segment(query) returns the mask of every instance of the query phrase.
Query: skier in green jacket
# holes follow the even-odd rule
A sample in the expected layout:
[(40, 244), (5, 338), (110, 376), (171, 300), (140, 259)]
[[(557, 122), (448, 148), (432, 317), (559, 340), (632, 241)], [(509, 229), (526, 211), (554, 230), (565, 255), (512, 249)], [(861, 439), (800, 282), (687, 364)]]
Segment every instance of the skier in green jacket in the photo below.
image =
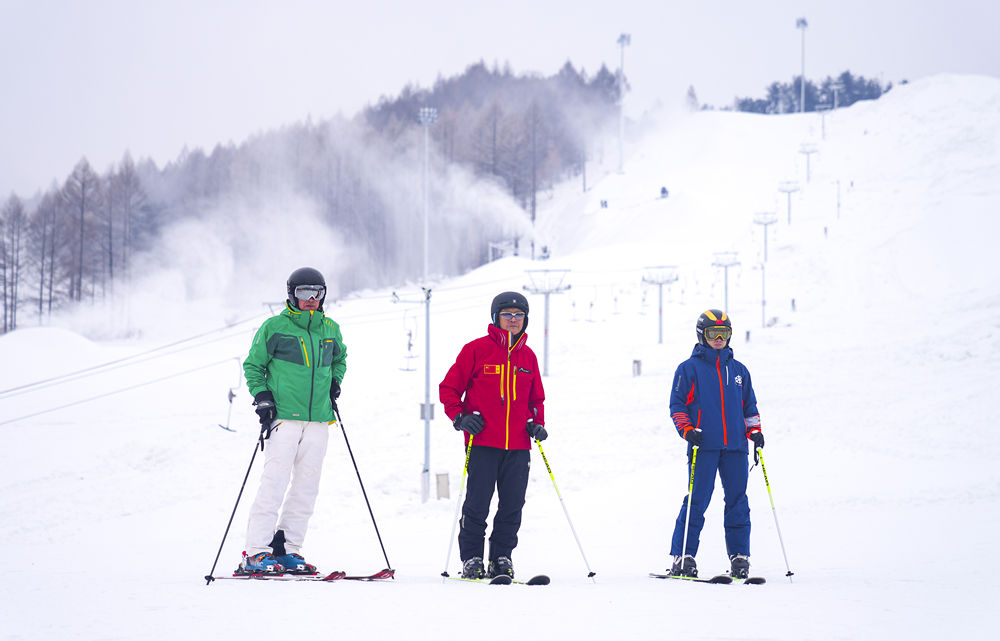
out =
[(264, 449), (265, 460), (259, 489), (250, 512), (244, 556), (238, 572), (245, 574), (316, 573), (316, 567), (306, 562), (300, 552), (317, 495), (330, 424), (336, 420), (335, 409), (346, 367), (346, 350), (338, 324), (324, 315), (323, 304), (326, 293), (325, 279), (319, 271), (306, 267), (295, 270), (288, 278), (286, 308), (279, 314), (265, 321), (255, 335), (243, 368), (261, 425), (261, 445)]

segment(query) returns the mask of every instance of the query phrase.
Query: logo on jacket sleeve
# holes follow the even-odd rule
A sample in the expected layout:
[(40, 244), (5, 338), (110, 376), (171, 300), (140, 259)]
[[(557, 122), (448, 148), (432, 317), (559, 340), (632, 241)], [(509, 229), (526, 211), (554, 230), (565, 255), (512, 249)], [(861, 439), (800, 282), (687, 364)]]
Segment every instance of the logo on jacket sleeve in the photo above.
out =
[(742, 376), (740, 375), (736, 375), (734, 379), (736, 384), (739, 386), (742, 386)]

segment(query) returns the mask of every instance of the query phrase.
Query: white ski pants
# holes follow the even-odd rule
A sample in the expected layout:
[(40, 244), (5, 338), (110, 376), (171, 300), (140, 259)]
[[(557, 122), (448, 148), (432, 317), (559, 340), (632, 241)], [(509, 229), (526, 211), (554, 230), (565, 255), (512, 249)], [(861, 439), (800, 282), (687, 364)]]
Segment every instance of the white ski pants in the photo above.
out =
[(285, 535), (285, 548), (287, 553), (298, 553), (302, 546), (318, 493), (323, 461), (326, 453), (330, 428), (327, 422), (311, 422), (282, 420), (265, 442), (263, 471), (259, 488), (251, 508), (247, 532), (246, 552), (249, 557), (262, 552), (271, 552), (270, 544), (276, 531), (283, 530)]

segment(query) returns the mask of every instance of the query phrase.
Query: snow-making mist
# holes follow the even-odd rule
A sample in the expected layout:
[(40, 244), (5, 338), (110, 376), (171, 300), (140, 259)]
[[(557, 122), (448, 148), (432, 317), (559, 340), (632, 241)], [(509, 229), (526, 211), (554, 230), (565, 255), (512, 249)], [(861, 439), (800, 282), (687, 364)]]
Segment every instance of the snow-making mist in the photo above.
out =
[[(437, 406), (431, 434), (431, 472), (449, 475), (450, 498), (421, 503), (419, 475), (423, 460), (423, 312), (416, 287), (366, 291), (326, 304), (341, 326), (350, 353), (340, 409), (397, 580), (381, 583), (205, 582), (256, 443), (257, 422), (238, 368), (265, 308), (224, 316), (181, 305), (185, 323), (162, 323), (136, 340), (105, 340), (74, 325), (19, 330), (0, 338), (0, 434), (8, 456), (0, 471), (0, 532), (8, 557), (0, 591), (4, 639), (145, 639), (323, 635), (435, 639), (504, 634), (542, 638), (877, 639), (993, 638), (990, 612), (1000, 596), (992, 576), (993, 538), (1000, 521), (1000, 440), (989, 409), (996, 402), (991, 379), (1000, 368), (1000, 290), (989, 260), (1000, 223), (1000, 80), (984, 77), (940, 76), (895, 88), (881, 99), (832, 113), (776, 116), (704, 112), (668, 119), (628, 147), (624, 174), (610, 173), (581, 195), (578, 181), (559, 186), (542, 205), (536, 230), (553, 255), (547, 262), (511, 257), (431, 286), (432, 393), (464, 343), (485, 332), (491, 298), (502, 290), (569, 284), (549, 300), (546, 455), (596, 580), (591, 581), (542, 460), (536, 452), (514, 569), (520, 574), (548, 573), (553, 585), (494, 587), (442, 581), (440, 572), (458, 570), (457, 553), (446, 559), (462, 465), (462, 442)], [(765, 586), (723, 586), (651, 581), (645, 574), (665, 569), (672, 523), (686, 488), (683, 444), (668, 419), (668, 389), (675, 366), (691, 352), (697, 315), (727, 299), (735, 330), (732, 348), (752, 372), (767, 443), (765, 461), (793, 581), (789, 581), (761, 468), (751, 470), (752, 571), (769, 579)], [(303, 553), (321, 569), (371, 573), (385, 565), (340, 429), (333, 425), (320, 496)], [(698, 563), (704, 574), (726, 570), (720, 490), (707, 514)], [(260, 468), (256, 459), (216, 572), (235, 569)], [(544, 358), (545, 297), (530, 293), (529, 344)], [(287, 273), (259, 274), (253, 295), (280, 301)], [(663, 287), (663, 343), (659, 343), (659, 287), (648, 282), (666, 276), (669, 265), (678, 279)], [(786, 180), (799, 183), (790, 199), (776, 188)], [(232, 288), (222, 288), (216, 303), (223, 310)], [(760, 213), (772, 213), (773, 225), (754, 224)], [(21, 387), (79, 370), (73, 377)]]

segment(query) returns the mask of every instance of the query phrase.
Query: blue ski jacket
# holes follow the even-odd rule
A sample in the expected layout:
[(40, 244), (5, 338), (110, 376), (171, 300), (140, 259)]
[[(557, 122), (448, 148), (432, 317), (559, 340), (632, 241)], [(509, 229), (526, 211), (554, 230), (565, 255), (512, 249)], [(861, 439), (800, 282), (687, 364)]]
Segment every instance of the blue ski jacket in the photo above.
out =
[(680, 364), (676, 371), (670, 397), (671, 417), (680, 436), (684, 438), (689, 430), (700, 428), (703, 434), (701, 448), (708, 450), (735, 450), (749, 452), (748, 441), (752, 432), (761, 431), (761, 423), (748, 369), (733, 357), (733, 350), (729, 347), (718, 350), (698, 344), (694, 347), (691, 357)]

